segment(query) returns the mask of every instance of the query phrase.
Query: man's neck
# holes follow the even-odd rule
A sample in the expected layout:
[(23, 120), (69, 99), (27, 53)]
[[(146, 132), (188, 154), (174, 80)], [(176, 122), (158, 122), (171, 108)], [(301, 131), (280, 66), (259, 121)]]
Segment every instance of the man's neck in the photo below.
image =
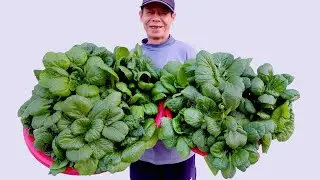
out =
[(163, 43), (169, 39), (169, 35), (166, 36), (161, 38), (149, 38), (148, 36), (148, 40), (147, 44), (159, 44)]

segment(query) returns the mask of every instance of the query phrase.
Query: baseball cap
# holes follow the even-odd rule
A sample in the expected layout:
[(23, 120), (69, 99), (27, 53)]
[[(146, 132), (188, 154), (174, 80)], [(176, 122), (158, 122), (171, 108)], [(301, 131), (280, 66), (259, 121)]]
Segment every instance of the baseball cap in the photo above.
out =
[(141, 7), (141, 8), (147, 4), (154, 2), (158, 2), (163, 4), (167, 6), (173, 13), (175, 8), (175, 4), (174, 0), (143, 0)]

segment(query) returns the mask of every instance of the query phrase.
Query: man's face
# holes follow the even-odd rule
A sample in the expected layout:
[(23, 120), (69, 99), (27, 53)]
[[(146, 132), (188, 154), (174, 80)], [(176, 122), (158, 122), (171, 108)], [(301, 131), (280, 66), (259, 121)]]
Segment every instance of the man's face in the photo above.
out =
[(144, 28), (149, 38), (156, 40), (158, 39), (162, 39), (168, 37), (172, 22), (174, 21), (176, 14), (171, 12), (170, 9), (161, 3), (160, 3), (154, 2), (156, 3), (151, 3), (146, 5), (139, 14), (140, 14), (140, 19), (144, 26)]

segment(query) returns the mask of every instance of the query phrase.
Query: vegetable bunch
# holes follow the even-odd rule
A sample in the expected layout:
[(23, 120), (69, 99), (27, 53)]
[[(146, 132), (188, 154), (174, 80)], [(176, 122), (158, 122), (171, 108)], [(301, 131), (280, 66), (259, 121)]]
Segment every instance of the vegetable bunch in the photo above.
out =
[(24, 127), (29, 129), (29, 134), (35, 137), (34, 147), (50, 156), (54, 161), (50, 168), (50, 174), (54, 175), (64, 172), (68, 166), (74, 168), (82, 175), (89, 175), (105, 171), (112, 173), (122, 171), (141, 157), (145, 150), (154, 146), (158, 139), (156, 127), (153, 118), (158, 112), (157, 105), (152, 102), (151, 92), (155, 82), (159, 80), (159, 74), (153, 66), (151, 60), (143, 55), (139, 45), (132, 51), (120, 46), (116, 47), (113, 52), (91, 43), (85, 43), (74, 46), (66, 52), (47, 52), (42, 59), (44, 70), (33, 70), (38, 82), (34, 87), (31, 97), (20, 107), (18, 114)]
[(289, 74), (276, 74), (271, 64), (266, 63), (258, 67), (256, 71), (250, 66), (252, 59), (235, 58), (231, 53), (212, 53), (202, 50), (197, 55), (195, 59), (190, 59), (182, 64), (177, 61), (173, 61), (166, 64), (160, 73), (160, 78), (152, 90), (153, 101), (165, 101), (164, 105), (172, 111), (173, 118), (163, 118), (161, 122), (161, 128), (158, 135), (167, 148), (176, 148), (180, 155), (184, 158), (188, 157), (192, 148), (197, 148), (206, 154), (205, 159), (208, 166), (215, 176), (220, 170), (223, 178), (232, 178), (235, 174), (237, 169), (243, 172), (259, 160), (259, 147), (262, 146), (262, 152), (267, 153), (273, 140), (281, 142), (287, 141), (292, 135), (294, 131), (294, 115), (292, 105), (301, 96), (297, 90), (288, 88), (295, 78)]

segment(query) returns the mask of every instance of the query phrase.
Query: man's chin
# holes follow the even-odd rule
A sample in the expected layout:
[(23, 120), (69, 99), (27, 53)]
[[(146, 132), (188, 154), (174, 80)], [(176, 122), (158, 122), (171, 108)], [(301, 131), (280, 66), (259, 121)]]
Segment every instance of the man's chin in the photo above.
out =
[(149, 38), (157, 40), (158, 39), (160, 39), (164, 38), (164, 35), (156, 34), (149, 34)]

